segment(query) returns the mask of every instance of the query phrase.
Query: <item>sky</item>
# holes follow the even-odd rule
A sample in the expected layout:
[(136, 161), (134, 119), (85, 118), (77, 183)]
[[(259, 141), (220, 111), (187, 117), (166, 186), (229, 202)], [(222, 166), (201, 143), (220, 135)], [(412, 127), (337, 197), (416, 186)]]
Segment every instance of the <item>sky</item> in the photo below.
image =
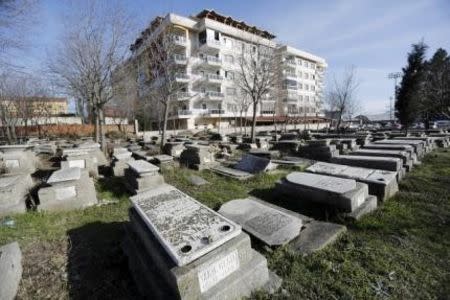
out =
[[(389, 105), (389, 98), (393, 96), (394, 82), (386, 77), (389, 72), (399, 72), (406, 63), (407, 54), (412, 44), (423, 40), (429, 46), (428, 56), (432, 55), (437, 48), (441, 47), (450, 52), (450, 0), (308, 0), (217, 0), (123, 0), (136, 22), (136, 38), (155, 16), (172, 12), (184, 16), (195, 15), (203, 9), (210, 9), (264, 29), (276, 35), (276, 40), (324, 58), (328, 64), (326, 86), (330, 83), (333, 77), (343, 73), (349, 67), (354, 65), (360, 85), (357, 92), (362, 114), (375, 114), (387, 112)], [(23, 63), (37, 69), (43, 65), (50, 50), (57, 42), (62, 31), (64, 18), (70, 13), (70, 6), (66, 0), (42, 0), (41, 7), (42, 17), (33, 30), (31, 40), (32, 48), (30, 52), (22, 57)]]

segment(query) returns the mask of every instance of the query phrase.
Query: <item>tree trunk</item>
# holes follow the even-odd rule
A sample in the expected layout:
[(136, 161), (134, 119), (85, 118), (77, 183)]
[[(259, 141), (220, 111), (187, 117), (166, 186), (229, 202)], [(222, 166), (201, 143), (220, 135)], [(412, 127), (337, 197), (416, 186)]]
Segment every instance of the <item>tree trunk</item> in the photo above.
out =
[(168, 117), (169, 107), (167, 103), (164, 103), (163, 106), (164, 106), (163, 121), (163, 125), (161, 137), (161, 141), (160, 146), (161, 144), (161, 150), (162, 150), (165, 143), (167, 126), (168, 121)]
[(102, 151), (106, 153), (106, 146), (105, 129), (104, 124), (105, 122), (104, 117), (103, 108), (98, 108), (99, 122), (99, 126), (100, 142)]
[(255, 133), (256, 125), (257, 107), (257, 103), (254, 99), (253, 104), (253, 110), (252, 121), (251, 136), (251, 140), (253, 144), (255, 141)]
[(95, 141), (96, 143), (100, 143), (100, 124), (99, 115), (97, 110), (95, 109), (93, 109), (94, 125), (94, 129), (95, 129), (94, 133), (95, 137)]

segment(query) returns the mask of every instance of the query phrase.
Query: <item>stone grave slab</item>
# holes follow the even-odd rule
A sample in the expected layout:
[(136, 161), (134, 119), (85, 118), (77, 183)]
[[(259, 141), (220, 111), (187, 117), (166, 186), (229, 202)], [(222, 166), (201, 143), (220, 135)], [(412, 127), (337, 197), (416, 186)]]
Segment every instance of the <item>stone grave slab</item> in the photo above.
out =
[(322, 162), (318, 162), (307, 168), (306, 171), (313, 173), (353, 179), (368, 184), (369, 188), (369, 194), (376, 195), (380, 201), (386, 200), (394, 195), (398, 192), (398, 186), (396, 176), (396, 172), (381, 170), (357, 167)]
[(200, 186), (210, 183), (201, 177), (196, 175), (190, 175), (188, 178), (188, 180), (192, 185), (196, 186)]
[(159, 155), (155, 155), (154, 158), (155, 161), (160, 164), (171, 163), (174, 161), (173, 157), (169, 155), (163, 154)]
[(52, 184), (68, 181), (79, 180), (81, 176), (81, 169), (77, 167), (71, 167), (73, 168), (61, 169), (56, 171), (52, 173), (52, 174), (47, 181), (47, 183)]
[(251, 198), (247, 198), (245, 199), (238, 199), (229, 201), (222, 205), (219, 212), (221, 214), (242, 226), (243, 229), (269, 246), (276, 246), (285, 245), (299, 235), (302, 225), (302, 220), (286, 213), (264, 204)]
[(31, 145), (0, 145), (0, 152), (6, 153), (15, 152), (22, 152), (28, 149), (33, 148), (33, 146)]
[(29, 189), (32, 187), (33, 183), (31, 178), (29, 174), (22, 174), (10, 175), (6, 175), (0, 176), (0, 216), (3, 216), (16, 213), (22, 213), (26, 212), (26, 201), (29, 193)]
[(174, 187), (169, 185), (164, 185), (157, 188), (143, 192), (130, 198), (133, 206), (149, 228), (157, 237), (170, 256), (178, 266), (183, 266), (202, 256), (240, 234), (241, 230), (240, 226), (220, 215)]
[(264, 172), (276, 168), (276, 165), (272, 164), (270, 160), (270, 159), (265, 158), (252, 155), (248, 154), (245, 154), (240, 161), (236, 164), (234, 168), (238, 170), (254, 174), (257, 173)]
[(363, 205), (369, 198), (368, 186), (363, 183), (357, 182), (353, 179), (341, 178), (330, 176), (310, 173), (298, 172), (292, 172), (283, 179), (276, 183), (276, 190), (282, 194), (288, 195), (289, 199), (294, 205), (298, 205), (302, 203), (318, 203), (328, 205), (346, 213), (353, 212)]
[(133, 160), (135, 161), (131, 161), (127, 162), (127, 163), (131, 169), (141, 176), (153, 175), (157, 173), (159, 171), (159, 167), (156, 166), (146, 161), (142, 160)]
[(341, 155), (332, 157), (330, 162), (334, 163), (341, 164), (358, 167), (370, 168), (391, 171), (399, 172), (402, 168), (403, 162), (400, 158), (386, 157), (381, 157), (348, 155)]
[(9, 244), (1, 246), (0, 249), (0, 299), (5, 300), (12, 300), (16, 298), (16, 296), (22, 276), (22, 254), (18, 242), (14, 242)]
[(248, 172), (243, 171), (228, 167), (222, 166), (223, 165), (219, 165), (211, 168), (211, 171), (217, 174), (231, 178), (239, 180), (246, 180), (251, 178), (255, 175)]

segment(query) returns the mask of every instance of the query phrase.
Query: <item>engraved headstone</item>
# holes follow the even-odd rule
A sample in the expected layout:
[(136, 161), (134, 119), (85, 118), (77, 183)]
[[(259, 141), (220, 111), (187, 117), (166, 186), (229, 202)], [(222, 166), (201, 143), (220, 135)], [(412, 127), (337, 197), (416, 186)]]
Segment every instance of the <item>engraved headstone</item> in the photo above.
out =
[(140, 193), (130, 198), (134, 207), (149, 228), (159, 239), (171, 258), (180, 266), (187, 264), (216, 248), (227, 241), (240, 234), (241, 230), (240, 226), (228, 220), (174, 187), (168, 185), (164, 185), (157, 188)]
[(224, 216), (241, 225), (244, 230), (270, 246), (284, 245), (299, 235), (302, 225), (302, 220), (286, 213), (280, 210), (275, 209), (251, 198), (242, 199), (232, 200), (222, 205), (219, 211)]
[(78, 180), (81, 176), (81, 172), (80, 168), (76, 167), (72, 167), (74, 168), (61, 169), (54, 172), (52, 174), (47, 181), (47, 183), (51, 184), (68, 181)]

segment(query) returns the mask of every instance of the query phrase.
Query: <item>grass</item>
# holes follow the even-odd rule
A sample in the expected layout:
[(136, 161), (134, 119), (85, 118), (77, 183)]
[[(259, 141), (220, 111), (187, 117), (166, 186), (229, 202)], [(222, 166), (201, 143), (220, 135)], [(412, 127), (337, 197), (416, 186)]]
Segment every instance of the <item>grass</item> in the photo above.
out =
[[(267, 257), (270, 268), (283, 278), (284, 292), (270, 296), (260, 292), (253, 294), (253, 298), (335, 299), (449, 299), (450, 292), (450, 151), (438, 150), (426, 156), (422, 165), (414, 169), (400, 184), (400, 192), (386, 202), (373, 213), (356, 222), (346, 224), (349, 230), (336, 243), (317, 253), (304, 257), (282, 248), (270, 250), (255, 242), (253, 246)], [(124, 234), (123, 226), (127, 220), (128, 198), (119, 179), (106, 179), (97, 183), (98, 199), (116, 199), (118, 203), (63, 213), (29, 213), (12, 217), (16, 223), (14, 228), (0, 227), (0, 245), (18, 239), (24, 255), (24, 274), (19, 293), (19, 299), (39, 299), (96, 298), (133, 299), (138, 297), (119, 244)], [(174, 185), (215, 210), (223, 203), (232, 199), (247, 197), (249, 193), (273, 202), (278, 200), (272, 191), (275, 182), (292, 170), (281, 170), (276, 173), (260, 175), (244, 183), (224, 178), (207, 171), (197, 172), (189, 170), (166, 168), (163, 172), (167, 182)], [(188, 180), (189, 174), (197, 174), (208, 180), (210, 184), (198, 187), (191, 185)], [(331, 221), (341, 221), (332, 216)]]

